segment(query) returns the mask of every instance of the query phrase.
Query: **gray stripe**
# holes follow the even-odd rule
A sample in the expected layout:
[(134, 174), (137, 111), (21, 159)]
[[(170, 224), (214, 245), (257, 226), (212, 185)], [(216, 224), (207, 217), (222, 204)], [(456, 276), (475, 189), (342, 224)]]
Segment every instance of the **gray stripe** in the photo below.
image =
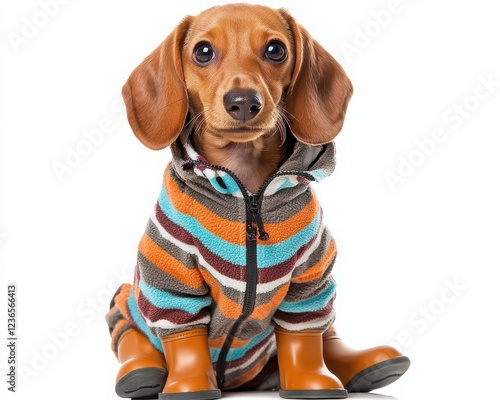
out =
[(150, 285), (164, 292), (181, 293), (187, 295), (202, 296), (208, 294), (208, 288), (206, 284), (197, 289), (187, 286), (181, 281), (166, 272), (147, 260), (142, 254), (138, 254), (138, 265), (141, 275), (141, 280)]
[[(328, 248), (333, 239), (332, 238), (329, 229), (323, 225), (321, 230), (319, 234), (321, 235), (320, 243), (316, 248), (309, 256), (307, 260), (302, 264), (297, 266), (294, 271), (294, 276), (299, 276), (306, 272), (310, 268), (319, 262), (324, 258), (326, 249)], [(333, 266), (333, 261), (331, 264), (326, 266), (326, 270), (325, 273), (330, 273)]]
[[(193, 170), (182, 170), (183, 176), (187, 180), (183, 181), (178, 174), (178, 166), (173, 162), (169, 171), (170, 176), (183, 191), (185, 194), (198, 202), (219, 216), (229, 221), (241, 222), (244, 223), (245, 212), (246, 206), (243, 198), (238, 198), (234, 196), (223, 194), (215, 190), (206, 178), (198, 176)], [(180, 199), (174, 199), (176, 202)]]

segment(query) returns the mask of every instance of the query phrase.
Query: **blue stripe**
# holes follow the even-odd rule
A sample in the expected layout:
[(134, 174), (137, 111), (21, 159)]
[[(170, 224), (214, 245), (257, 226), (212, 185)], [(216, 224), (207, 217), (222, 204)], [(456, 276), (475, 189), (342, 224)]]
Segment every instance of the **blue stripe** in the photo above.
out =
[(296, 184), (291, 182), (288, 177), (284, 177), (283, 182), (275, 191), (275, 193), (276, 193), (281, 190), (287, 188), (295, 187), (296, 185)]
[(226, 194), (232, 194), (237, 192), (241, 192), (240, 188), (231, 176), (227, 174), (221, 174), (217, 176), (224, 182), (225, 188), (220, 185), (217, 179), (218, 178), (210, 178), (209, 181), (214, 188), (221, 193)]
[[(246, 253), (244, 244), (241, 246), (230, 243), (222, 239), (205, 228), (196, 218), (182, 213), (175, 209), (163, 186), (160, 194), (159, 203), (161, 210), (174, 223), (182, 227), (199, 240), (206, 247), (212, 252), (221, 258), (231, 263), (242, 266), (246, 265)], [(287, 260), (293, 256), (299, 248), (311, 241), (319, 230), (321, 217), (319, 212), (307, 227), (305, 227), (294, 235), (283, 241), (272, 245), (265, 245), (259, 244), (258, 249), (257, 260), (259, 268), (267, 268), (283, 262)]]
[(303, 301), (295, 302), (290, 302), (284, 301), (279, 305), (278, 309), (283, 312), (294, 313), (300, 313), (316, 311), (325, 308), (334, 296), (336, 288), (336, 284), (333, 280), (330, 285), (322, 292), (315, 296), (307, 299)]
[(132, 290), (130, 292), (130, 296), (127, 300), (127, 306), (133, 320), (142, 333), (146, 335), (149, 340), (154, 346), (158, 351), (163, 352), (161, 343), (160, 339), (153, 335), (151, 331), (148, 327), (145, 321), (141, 315), (137, 307), (137, 303)]
[(326, 178), (327, 176), (324, 172), (323, 170), (316, 170), (308, 172), (317, 180), (315, 181), (320, 181)]
[[(252, 339), (242, 347), (230, 349), (226, 358), (226, 362), (238, 360), (244, 357), (249, 351), (260, 343), (265, 340), (272, 334), (274, 330), (273, 325), (266, 330), (257, 336)], [(210, 352), (212, 361), (215, 362), (218, 360), (219, 354), (221, 350), (220, 348), (210, 348)]]
[(139, 287), (141, 292), (147, 299), (151, 303), (157, 308), (166, 309), (175, 309), (184, 311), (193, 315), (199, 313), (202, 309), (211, 305), (212, 301), (209, 296), (194, 297), (190, 296), (176, 296), (168, 292), (162, 291), (149, 285), (145, 281), (141, 280), (139, 282)]
[(287, 260), (295, 254), (299, 248), (305, 245), (313, 239), (318, 231), (320, 224), (320, 213), (318, 213), (310, 224), (305, 227), (294, 235), (287, 239), (279, 243), (271, 245), (258, 245), (258, 249), (257, 260), (259, 268), (266, 268), (278, 264)]
[(246, 254), (244, 246), (240, 246), (227, 242), (206, 229), (196, 218), (182, 213), (176, 210), (167, 194), (164, 185), (162, 188), (159, 199), (159, 204), (162, 211), (173, 222), (186, 230), (200, 241), (206, 247), (212, 252), (221, 258), (231, 263), (244, 266), (246, 261)]

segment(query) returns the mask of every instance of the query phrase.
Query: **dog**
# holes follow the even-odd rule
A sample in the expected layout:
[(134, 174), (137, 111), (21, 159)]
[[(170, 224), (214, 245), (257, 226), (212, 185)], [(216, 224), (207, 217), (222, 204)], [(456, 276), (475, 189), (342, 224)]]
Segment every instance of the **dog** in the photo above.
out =
[(210, 8), (195, 17), (186, 17), (165, 40), (133, 71), (122, 90), (129, 122), (134, 133), (145, 146), (155, 150), (171, 147), (172, 159), (166, 170), (159, 198), (139, 246), (134, 285), (124, 284), (117, 290), (107, 317), (114, 352), (121, 364), (115, 388), (120, 397), (143, 397), (159, 395), (159, 399), (217, 399), (223, 390), (279, 389), (283, 398), (346, 398), (348, 391), (369, 391), (394, 381), (406, 371), (410, 360), (388, 346), (360, 351), (351, 350), (338, 338), (333, 327), (336, 284), (331, 275), (337, 252), (335, 242), (323, 220), (321, 208), (310, 183), (329, 177), (336, 165), (333, 140), (342, 128), (353, 87), (342, 66), (285, 10), (245, 4), (232, 4)]

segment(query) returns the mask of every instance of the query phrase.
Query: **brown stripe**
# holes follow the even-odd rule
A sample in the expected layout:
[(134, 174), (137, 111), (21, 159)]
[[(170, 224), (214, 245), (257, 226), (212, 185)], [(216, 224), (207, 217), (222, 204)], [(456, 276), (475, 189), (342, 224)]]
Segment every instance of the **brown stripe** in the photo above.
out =
[(178, 240), (188, 245), (194, 245), (198, 250), (206, 261), (214, 268), (223, 275), (236, 280), (245, 281), (246, 277), (246, 267), (228, 262), (210, 251), (199, 239), (192, 235), (182, 227), (172, 222), (162, 211), (158, 203), (156, 204), (156, 216), (162, 227)]
[(209, 313), (208, 309), (203, 309), (196, 314), (191, 314), (182, 310), (174, 309), (167, 309), (159, 308), (150, 303), (144, 295), (141, 292), (137, 301), (138, 307), (141, 311), (150, 321), (155, 322), (159, 320), (167, 320), (177, 325), (195, 323), (201, 319), (205, 318)]
[(309, 322), (322, 319), (328, 316), (332, 313), (333, 309), (333, 300), (328, 302), (327, 306), (320, 310), (298, 313), (293, 313), (285, 312), (277, 310), (275, 314), (275, 318), (279, 319), (291, 324), (297, 324)]

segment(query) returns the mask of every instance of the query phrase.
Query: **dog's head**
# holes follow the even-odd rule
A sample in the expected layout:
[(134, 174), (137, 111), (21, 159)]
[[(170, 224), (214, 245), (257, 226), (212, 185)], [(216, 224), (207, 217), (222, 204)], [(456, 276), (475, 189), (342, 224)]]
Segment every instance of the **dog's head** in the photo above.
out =
[(262, 6), (243, 4), (230, 4), (209, 9), (194, 17), (186, 17), (155, 51), (147, 57), (133, 72), (123, 88), (123, 94), (131, 127), (141, 142), (151, 149), (161, 149), (171, 144), (179, 135), (187, 123), (192, 123), (201, 134), (205, 132), (224, 136), (228, 141), (241, 142), (251, 141), (262, 135), (279, 131), (283, 134), (285, 123), (299, 141), (309, 144), (321, 144), (331, 141), (341, 130), (349, 100), (352, 94), (352, 86), (341, 65), (320, 45), (283, 9), (276, 10)]

